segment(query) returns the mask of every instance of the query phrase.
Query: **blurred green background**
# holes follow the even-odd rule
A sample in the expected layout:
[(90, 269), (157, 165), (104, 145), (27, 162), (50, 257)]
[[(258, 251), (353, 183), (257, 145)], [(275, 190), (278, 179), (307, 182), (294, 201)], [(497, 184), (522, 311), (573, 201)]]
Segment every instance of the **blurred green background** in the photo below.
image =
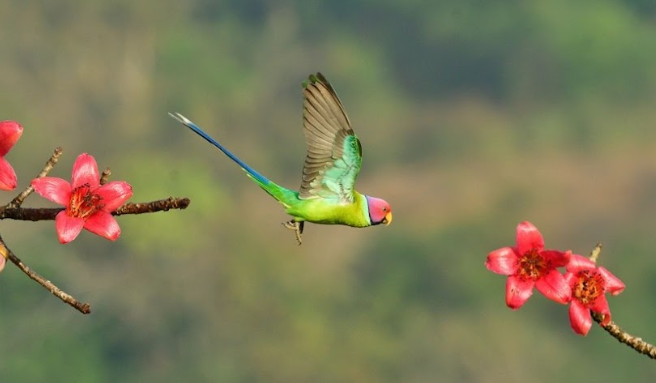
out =
[[(70, 245), (58, 245), (53, 222), (1, 222), (0, 229), (10, 248), (26, 263), (81, 300), (91, 302), (93, 313), (85, 317), (57, 300), (9, 264), (0, 277), (0, 382), (454, 382), (653, 381), (656, 371), (653, 362), (618, 343), (595, 325), (586, 339), (569, 329), (567, 309), (536, 295), (517, 313), (504, 305), (505, 278), (488, 272), (483, 265), (488, 251), (514, 243), (515, 224), (528, 219), (542, 231), (548, 246), (587, 254), (598, 241), (605, 245), (600, 262), (628, 284), (625, 293), (609, 300), (614, 319), (628, 331), (656, 342), (656, 72), (656, 3), (647, 0), (541, 1), (308, 0), (304, 1), (233, 0), (56, 1), (4, 0), (0, 4), (0, 119), (17, 119), (26, 129), (9, 156), (23, 189), (59, 144), (66, 153), (51, 175), (68, 178), (75, 156), (85, 151), (95, 156), (101, 168), (111, 166), (114, 180), (126, 180), (134, 186), (134, 203), (181, 195), (193, 200), (188, 210), (119, 218), (123, 236), (114, 244), (86, 232)], [(198, 123), (259, 171), (286, 187), (298, 186), (305, 149), (301, 127), (301, 81), (318, 70), (333, 82), (364, 145), (364, 164), (357, 189), (390, 200), (395, 213), (392, 226), (363, 229), (309, 225), (301, 248), (280, 224), (287, 219), (282, 209), (219, 152), (166, 115), (178, 111)], [(52, 206), (45, 199), (33, 195), (25, 206)]]

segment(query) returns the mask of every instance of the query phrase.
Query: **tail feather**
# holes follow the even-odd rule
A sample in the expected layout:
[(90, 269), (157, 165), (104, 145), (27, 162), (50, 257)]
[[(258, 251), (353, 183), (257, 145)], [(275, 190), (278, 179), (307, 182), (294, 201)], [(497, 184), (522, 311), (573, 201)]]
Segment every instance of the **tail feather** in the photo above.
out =
[(249, 166), (228, 150), (205, 132), (190, 120), (182, 115), (178, 113), (173, 114), (169, 113), (170, 116), (177, 120), (200, 136), (219, 149), (226, 155), (235, 162), (254, 180), (263, 188), (272, 183), (270, 180)]
[(169, 115), (177, 120), (206, 140), (219, 149), (226, 155), (240, 166), (254, 182), (275, 199), (288, 208), (290, 205), (296, 198), (298, 193), (280, 186), (276, 184), (246, 164), (206, 133), (199, 127), (191, 121), (179, 113), (173, 114), (169, 113)]

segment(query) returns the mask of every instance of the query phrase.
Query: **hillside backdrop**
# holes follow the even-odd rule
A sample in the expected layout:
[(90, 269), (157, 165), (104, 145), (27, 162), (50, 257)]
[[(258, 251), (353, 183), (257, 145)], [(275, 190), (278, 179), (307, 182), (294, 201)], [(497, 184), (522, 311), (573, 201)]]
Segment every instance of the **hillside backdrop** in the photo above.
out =
[[(53, 222), (1, 222), (0, 230), (9, 247), (26, 263), (78, 298), (92, 303), (92, 314), (86, 317), (64, 305), (9, 264), (0, 277), (0, 381), (28, 383), (263, 382), (271, 383), (653, 381), (655, 363), (616, 342), (596, 325), (585, 339), (570, 330), (567, 310), (536, 294), (519, 312), (504, 305), (505, 279), (484, 269), (485, 258), (490, 250), (513, 244), (516, 224), (528, 219), (542, 231), (548, 246), (586, 255), (598, 241), (604, 244), (600, 262), (626, 283), (626, 292), (609, 300), (614, 319), (628, 331), (656, 342), (656, 5), (648, 0), (542, 1), (308, 0), (304, 1), (116, 0), (66, 0), (62, 1), (4, 0), (0, 5), (0, 119), (18, 120), (25, 132), (8, 157), (19, 175), (19, 188), (25, 188), (59, 144), (65, 153), (51, 175), (68, 178), (75, 157), (85, 151), (134, 187), (133, 203), (180, 195), (193, 201), (187, 210), (118, 218), (123, 234), (115, 244), (86, 232), (68, 246), (58, 244)], [(301, 81), (317, 70), (325, 74), (337, 90), (363, 144), (364, 160), (357, 190), (389, 200), (395, 213), (391, 226), (365, 229), (308, 225), (302, 247), (280, 223), (288, 219), (282, 208), (250, 181), (236, 165), (166, 114), (179, 111), (199, 124), (252, 166), (280, 184), (297, 188), (305, 151), (301, 114)], [(54, 206), (35, 194), (26, 206)]]

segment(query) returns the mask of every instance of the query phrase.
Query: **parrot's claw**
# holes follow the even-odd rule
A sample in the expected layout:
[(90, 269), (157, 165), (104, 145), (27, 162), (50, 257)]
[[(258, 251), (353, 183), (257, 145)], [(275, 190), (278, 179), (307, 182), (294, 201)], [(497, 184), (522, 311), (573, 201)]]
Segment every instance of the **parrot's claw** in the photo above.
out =
[(292, 219), (292, 220), (283, 223), (283, 227), (284, 226), (289, 229), (295, 231), (295, 235), (299, 245), (299, 247), (302, 243), (301, 234), (302, 236), (304, 225), (304, 221), (302, 221), (298, 222)]

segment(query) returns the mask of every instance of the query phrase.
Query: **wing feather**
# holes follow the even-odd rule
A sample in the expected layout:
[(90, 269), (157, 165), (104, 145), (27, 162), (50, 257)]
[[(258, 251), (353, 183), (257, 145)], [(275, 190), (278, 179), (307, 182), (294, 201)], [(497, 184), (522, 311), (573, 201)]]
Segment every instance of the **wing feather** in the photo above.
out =
[(354, 185), (361, 166), (361, 145), (350, 125), (350, 122), (334, 89), (322, 74), (310, 75), (308, 82), (304, 83), (304, 128), (307, 150), (299, 197), (303, 199), (318, 198), (332, 198), (344, 203), (353, 202)]

